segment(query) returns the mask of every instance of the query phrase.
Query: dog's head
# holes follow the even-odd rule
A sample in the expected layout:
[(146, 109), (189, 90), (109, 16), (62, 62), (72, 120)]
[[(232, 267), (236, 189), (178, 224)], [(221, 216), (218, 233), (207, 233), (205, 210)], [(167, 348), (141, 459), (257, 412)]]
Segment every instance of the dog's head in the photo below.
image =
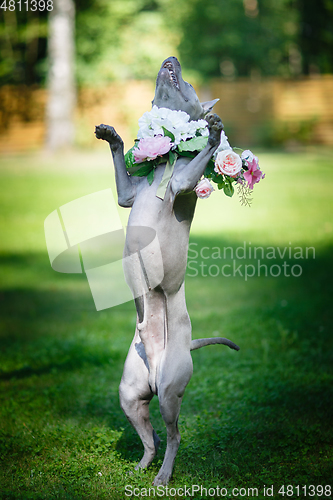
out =
[(157, 77), (156, 84), (155, 95), (152, 104), (158, 107), (164, 107), (169, 109), (185, 111), (189, 115), (191, 120), (197, 120), (202, 118), (211, 110), (218, 99), (211, 101), (200, 103), (199, 99), (193, 87), (188, 82), (184, 81), (182, 77), (181, 66), (176, 57), (170, 57), (163, 62)]

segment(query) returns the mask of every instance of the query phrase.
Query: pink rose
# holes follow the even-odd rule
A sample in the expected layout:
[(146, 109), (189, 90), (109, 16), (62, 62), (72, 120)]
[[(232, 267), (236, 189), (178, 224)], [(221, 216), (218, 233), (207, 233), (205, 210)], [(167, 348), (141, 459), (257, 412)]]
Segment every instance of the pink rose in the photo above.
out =
[(144, 138), (140, 139), (137, 147), (133, 149), (134, 158), (136, 163), (139, 163), (148, 160), (153, 160), (158, 156), (162, 156), (169, 152), (169, 151), (173, 145), (170, 138), (159, 135), (159, 136)]
[(198, 198), (205, 199), (209, 197), (211, 193), (215, 190), (211, 184), (208, 180), (209, 179), (204, 178), (196, 185), (195, 189), (196, 195), (197, 193)]
[(242, 161), (239, 155), (234, 152), (234, 151), (230, 149), (228, 150), (223, 150), (219, 152), (215, 160), (215, 166), (214, 170), (219, 174), (224, 174), (233, 177), (235, 177), (242, 167)]

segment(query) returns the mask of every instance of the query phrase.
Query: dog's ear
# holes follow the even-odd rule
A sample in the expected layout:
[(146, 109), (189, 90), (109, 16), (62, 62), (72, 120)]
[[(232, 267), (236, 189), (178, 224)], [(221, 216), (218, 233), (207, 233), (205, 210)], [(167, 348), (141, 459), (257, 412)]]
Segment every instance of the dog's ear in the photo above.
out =
[(204, 116), (212, 110), (214, 106), (220, 99), (213, 99), (215, 100), (208, 101), (201, 103), (202, 109), (203, 107)]

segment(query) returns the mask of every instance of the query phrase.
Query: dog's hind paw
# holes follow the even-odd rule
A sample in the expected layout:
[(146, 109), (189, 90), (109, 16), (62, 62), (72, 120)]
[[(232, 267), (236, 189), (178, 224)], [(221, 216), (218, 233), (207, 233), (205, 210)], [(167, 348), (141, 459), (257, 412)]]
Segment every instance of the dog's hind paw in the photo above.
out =
[(172, 476), (172, 472), (168, 473), (164, 472), (160, 471), (155, 478), (153, 482), (153, 486), (166, 485), (167, 485)]

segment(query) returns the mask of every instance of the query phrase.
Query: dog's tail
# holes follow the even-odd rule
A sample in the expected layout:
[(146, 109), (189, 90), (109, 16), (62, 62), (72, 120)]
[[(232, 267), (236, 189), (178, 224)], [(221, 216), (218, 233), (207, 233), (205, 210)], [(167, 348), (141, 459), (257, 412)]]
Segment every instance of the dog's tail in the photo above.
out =
[(190, 350), (195, 350), (208, 345), (218, 344), (222, 344), (227, 346), (230, 348), (238, 351), (241, 348), (234, 343), (228, 339), (220, 337), (215, 337), (211, 338), (197, 339), (191, 341), (191, 345)]

